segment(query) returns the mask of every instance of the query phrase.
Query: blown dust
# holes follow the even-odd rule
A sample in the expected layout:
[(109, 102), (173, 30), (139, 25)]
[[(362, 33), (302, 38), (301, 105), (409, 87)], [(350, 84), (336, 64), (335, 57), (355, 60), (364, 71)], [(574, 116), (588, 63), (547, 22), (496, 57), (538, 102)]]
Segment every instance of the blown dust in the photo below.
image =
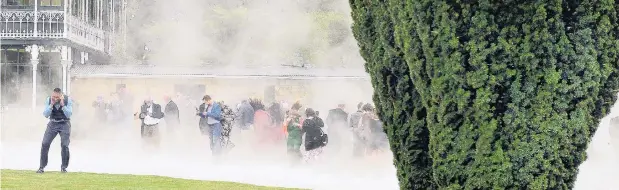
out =
[[(230, 181), (269, 186), (292, 187), (316, 189), (398, 189), (396, 174), (390, 150), (360, 159), (352, 157), (352, 136), (339, 137), (349, 142), (327, 147), (321, 159), (311, 164), (290, 165), (285, 153), (285, 143), (277, 147), (256, 147), (251, 132), (232, 131), (232, 141), (237, 145), (228, 154), (220, 159), (214, 159), (210, 154), (207, 138), (199, 134), (197, 119), (181, 121), (183, 125), (174, 133), (168, 133), (164, 124), (161, 129), (162, 133), (161, 146), (157, 149), (145, 148), (140, 138), (138, 123), (114, 126), (97, 126), (89, 112), (74, 114), (72, 131), (70, 172), (85, 172), (148, 175), (156, 175), (192, 179)], [(151, 52), (151, 61), (158, 65), (189, 65), (213, 59), (233, 65), (244, 63), (267, 64), (290, 62), (290, 58), (281, 55), (296, 54), (288, 50), (302, 48), (309, 44), (318, 55), (311, 61), (317, 65), (327, 65), (335, 63), (353, 69), (362, 69), (363, 61), (359, 55), (355, 40), (348, 30), (342, 43), (335, 45), (320, 45), (312, 46), (315, 42), (308, 31), (312, 29), (311, 18), (299, 13), (309, 8), (328, 8), (333, 11), (343, 12), (349, 17), (349, 8), (346, 1), (314, 1), (301, 5), (288, 0), (245, 1), (246, 13), (244, 22), (227, 23), (227, 27), (240, 27), (234, 38), (223, 40), (213, 37), (216, 32), (195, 24), (208, 14), (203, 8), (213, 3), (234, 2), (213, 0), (203, 1), (193, 0), (183, 4), (172, 1), (153, 1), (147, 9), (161, 14), (148, 17), (155, 21), (144, 22), (139, 21), (129, 22), (141, 24), (135, 32), (138, 37), (132, 40), (139, 43), (125, 44), (129, 47), (147, 45)], [(40, 145), (47, 121), (42, 115), (42, 107), (34, 111), (29, 109), (29, 97), (22, 102), (4, 109), (0, 117), (1, 135), (1, 169), (37, 170), (39, 162)], [(588, 149), (588, 158), (580, 167), (580, 172), (574, 189), (617, 189), (619, 173), (619, 120), (611, 123), (611, 118), (619, 116), (619, 108), (615, 105), (609, 115), (603, 119)], [(356, 92), (351, 95), (338, 93), (339, 97), (330, 99), (325, 93), (339, 91), (337, 87), (325, 87), (318, 85), (307, 86), (312, 91), (322, 93), (309, 107), (318, 108), (324, 118), (329, 108), (333, 108), (337, 102), (346, 101), (350, 113), (356, 102), (370, 100), (372, 92)], [(50, 149), (48, 171), (58, 171), (60, 167), (60, 140), (57, 136)], [(81, 110), (90, 109), (91, 97), (82, 97)], [(28, 92), (29, 84), (21, 90)], [(131, 60), (125, 57), (113, 60)], [(341, 85), (353, 85), (342, 81)]]
[[(313, 57), (304, 59), (316, 66), (343, 67), (363, 70), (363, 62), (349, 27), (351, 22), (347, 1), (311, 1), (267, 0), (261, 1), (205, 0), (189, 0), (182, 3), (174, 1), (130, 1), (128, 15), (131, 35), (127, 41), (117, 36), (117, 47), (126, 46), (125, 54), (116, 52), (113, 64), (126, 64), (137, 61), (129, 55), (139, 55), (143, 45), (148, 47), (150, 64), (169, 66), (194, 66), (208, 62), (215, 64), (226, 64), (232, 68), (240, 68), (244, 65), (278, 65), (298, 62), (298, 56), (303, 49)], [(161, 142), (158, 149), (144, 147), (140, 138), (139, 125), (136, 120), (132, 124), (108, 126), (94, 123), (91, 104), (96, 97), (73, 97), (80, 101), (80, 110), (74, 114), (72, 121), (71, 159), (68, 171), (123, 174), (156, 175), (192, 179), (230, 181), (269, 186), (292, 187), (316, 189), (398, 189), (396, 174), (390, 151), (359, 159), (352, 158), (352, 136), (340, 137), (351, 141), (337, 145), (340, 149), (333, 149), (335, 145), (328, 145), (321, 159), (311, 164), (291, 165), (286, 156), (285, 142), (276, 147), (261, 147), (254, 143), (252, 132), (232, 131), (232, 140), (236, 146), (225, 156), (217, 160), (211, 156), (207, 137), (200, 135), (196, 117), (181, 121), (182, 125), (174, 134), (168, 133), (163, 123)], [(32, 85), (21, 86), (22, 102), (8, 106), (1, 115), (1, 168), (8, 169), (34, 170), (38, 168), (41, 142), (47, 121), (42, 115), (42, 107), (30, 111), (29, 90)], [(352, 111), (358, 101), (371, 101), (372, 89), (353, 92), (332, 93), (343, 89), (368, 89), (365, 87), (355, 87), (358, 83), (339, 82), (345, 88), (329, 85), (310, 84), (304, 87), (314, 93), (311, 102), (303, 102), (307, 106), (320, 110), (321, 116), (326, 117), (327, 111), (343, 101), (348, 103), (348, 112)], [(303, 14), (318, 9), (324, 9), (343, 14), (344, 25), (339, 43), (327, 43), (312, 14)], [(56, 137), (50, 149), (47, 171), (58, 171), (60, 167), (60, 137)], [(149, 94), (164, 106), (160, 98), (169, 94)], [(245, 89), (227, 89), (241, 97)], [(216, 16), (226, 7), (234, 7), (222, 16)], [(143, 94), (134, 94), (135, 101), (139, 102)], [(97, 92), (107, 98), (108, 92)], [(88, 86), (96, 91), (96, 83)], [(217, 101), (227, 98), (214, 96)], [(239, 102), (225, 102), (233, 106)], [(155, 85), (146, 88), (157, 89)], [(55, 87), (43, 87), (51, 90)]]
[[(245, 133), (240, 134), (238, 130), (233, 131), (232, 139), (236, 146), (228, 155), (216, 161), (211, 157), (206, 137), (200, 136), (194, 120), (184, 126), (174, 135), (164, 134), (159, 150), (144, 148), (139, 136), (139, 128), (137, 124), (129, 126), (106, 126), (102, 129), (83, 124), (89, 121), (73, 121), (81, 124), (74, 124), (72, 128), (71, 155), (70, 172), (88, 172), (121, 174), (154, 175), (191, 179), (231, 181), (260, 185), (320, 189), (398, 189), (396, 174), (390, 151), (373, 156), (360, 159), (351, 157), (350, 146), (345, 145), (337, 152), (327, 149), (319, 162), (305, 165), (290, 165), (285, 155), (285, 145), (258, 152), (253, 145), (251, 134)], [(40, 145), (46, 122), (39, 112), (32, 113), (28, 108), (13, 108), (3, 111), (1, 118), (1, 134), (0, 149), (2, 169), (36, 170), (39, 162)], [(619, 108), (616, 103), (610, 114), (603, 119), (587, 150), (588, 158), (581, 166), (574, 189), (579, 190), (593, 189), (606, 190), (618, 189), (619, 183), (616, 179), (619, 175), (618, 153), (619, 147), (619, 119), (612, 122), (611, 118), (619, 117)], [(60, 166), (60, 145), (58, 136), (50, 148), (48, 171), (58, 171)], [(161, 131), (167, 131), (164, 125)]]
[[(130, 126), (105, 126), (105, 128), (94, 129), (74, 121), (72, 129), (70, 172), (84, 172), (149, 175), (156, 175), (190, 179), (230, 181), (269, 186), (292, 187), (318, 189), (397, 189), (397, 181), (389, 153), (361, 159), (352, 159), (352, 151), (330, 152), (326, 150), (321, 161), (311, 164), (294, 166), (288, 163), (285, 153), (285, 143), (280, 147), (269, 147), (256, 151), (251, 135), (241, 134), (237, 131), (233, 131), (233, 140), (236, 145), (227, 155), (216, 161), (210, 154), (207, 138), (199, 135), (197, 124), (185, 125), (175, 135), (163, 134), (160, 149), (144, 148), (139, 135), (139, 128), (137, 124)], [(12, 113), (4, 113), (2, 121), (2, 169), (36, 170), (39, 162), (40, 144), (46, 121), (40, 117), (34, 118), (27, 116), (30, 112), (25, 110)], [(60, 140), (57, 136), (50, 149), (48, 171), (58, 171), (60, 167)], [(167, 128), (163, 126), (160, 131), (165, 132)]]

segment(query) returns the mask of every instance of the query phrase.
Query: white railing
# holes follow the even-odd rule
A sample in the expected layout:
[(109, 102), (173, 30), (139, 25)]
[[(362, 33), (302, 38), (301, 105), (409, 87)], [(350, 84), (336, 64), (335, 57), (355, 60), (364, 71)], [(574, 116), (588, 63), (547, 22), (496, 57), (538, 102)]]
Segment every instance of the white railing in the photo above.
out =
[(63, 38), (63, 31), (64, 13), (61, 11), (11, 11), (3, 10), (0, 15), (0, 29), (1, 27), (0, 35), (3, 39), (14, 38), (12, 39), (31, 38)]
[(27, 38), (34, 37), (35, 31), (34, 25), (35, 19), (34, 11), (7, 11), (5, 10), (0, 13), (0, 37), (4, 39), (9, 38)]
[(45, 38), (63, 38), (63, 24), (65, 19), (64, 16), (64, 12), (60, 11), (37, 11), (37, 22), (35, 22), (36, 26), (36, 33), (34, 33), (34, 37)]
[(76, 43), (101, 51), (105, 51), (105, 32), (77, 18), (64, 13), (63, 11), (43, 11), (23, 10), (3, 10), (0, 14), (0, 38), (5, 39), (43, 38), (65, 38)]
[(66, 20), (65, 24), (67, 24), (67, 38), (72, 41), (100, 51), (105, 51), (105, 33), (103, 30), (96, 28), (77, 18), (73, 16), (66, 16)]

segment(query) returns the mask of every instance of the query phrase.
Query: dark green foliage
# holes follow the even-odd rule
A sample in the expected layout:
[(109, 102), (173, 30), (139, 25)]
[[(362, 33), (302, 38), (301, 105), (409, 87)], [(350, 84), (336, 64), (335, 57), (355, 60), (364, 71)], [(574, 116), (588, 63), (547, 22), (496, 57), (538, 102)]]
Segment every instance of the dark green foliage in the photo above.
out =
[[(390, 141), (391, 147), (394, 152), (395, 162), (398, 169), (398, 175), (401, 180), (400, 187), (408, 189), (430, 189), (434, 186), (432, 182), (430, 170), (431, 163), (428, 150), (428, 129), (425, 124), (426, 110), (422, 105), (420, 96), (409, 77), (409, 70), (403, 58), (403, 54), (399, 47), (395, 46), (393, 31), (389, 16), (384, 14), (374, 14), (381, 12), (385, 12), (387, 7), (376, 4), (366, 4), (362, 2), (351, 2), (354, 20), (356, 21), (355, 36), (358, 40), (362, 55), (367, 61), (366, 70), (372, 74), (372, 83), (375, 88), (374, 98), (380, 118), (384, 121), (387, 134), (391, 136)], [(386, 28), (380, 31), (379, 28)]]
[(570, 189), (575, 181), (579, 166), (586, 158), (585, 150), (599, 122), (616, 100), (616, 91), (619, 87), (618, 59), (617, 55), (619, 48), (617, 14), (618, 3), (611, 0), (597, 0), (565, 1), (558, 0), (530, 1), (376, 0), (350, 0), (354, 22), (353, 29), (375, 90), (374, 100), (389, 137), (402, 189)]

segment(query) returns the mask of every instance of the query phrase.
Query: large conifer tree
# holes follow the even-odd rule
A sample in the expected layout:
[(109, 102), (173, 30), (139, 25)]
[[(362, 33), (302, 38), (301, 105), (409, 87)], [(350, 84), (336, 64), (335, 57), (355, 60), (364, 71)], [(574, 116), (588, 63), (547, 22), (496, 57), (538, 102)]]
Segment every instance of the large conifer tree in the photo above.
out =
[(573, 1), (551, 0), (529, 1), (491, 1), (487, 0), (467, 1), (441, 0), (350, 0), (354, 22), (353, 31), (374, 87), (374, 100), (389, 138), (402, 189), (570, 189), (575, 181), (579, 166), (586, 158), (585, 150), (601, 118), (605, 116), (615, 100), (619, 82), (618, 74), (619, 32), (617, 16), (618, 3), (612, 0), (587, 0)]

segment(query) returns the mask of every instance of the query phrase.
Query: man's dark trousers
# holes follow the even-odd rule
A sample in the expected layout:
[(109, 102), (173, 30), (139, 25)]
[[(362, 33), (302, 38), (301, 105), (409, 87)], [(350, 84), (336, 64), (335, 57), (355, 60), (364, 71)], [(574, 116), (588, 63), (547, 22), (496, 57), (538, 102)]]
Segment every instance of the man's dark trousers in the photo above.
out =
[(69, 152), (69, 147), (70, 140), (71, 126), (70, 121), (55, 122), (51, 121), (48, 124), (43, 138), (41, 150), (40, 164), (40, 168), (45, 168), (48, 162), (48, 155), (50, 146), (55, 137), (60, 133), (61, 143), (61, 149), (62, 163), (61, 168), (64, 169), (68, 167), (70, 155)]

